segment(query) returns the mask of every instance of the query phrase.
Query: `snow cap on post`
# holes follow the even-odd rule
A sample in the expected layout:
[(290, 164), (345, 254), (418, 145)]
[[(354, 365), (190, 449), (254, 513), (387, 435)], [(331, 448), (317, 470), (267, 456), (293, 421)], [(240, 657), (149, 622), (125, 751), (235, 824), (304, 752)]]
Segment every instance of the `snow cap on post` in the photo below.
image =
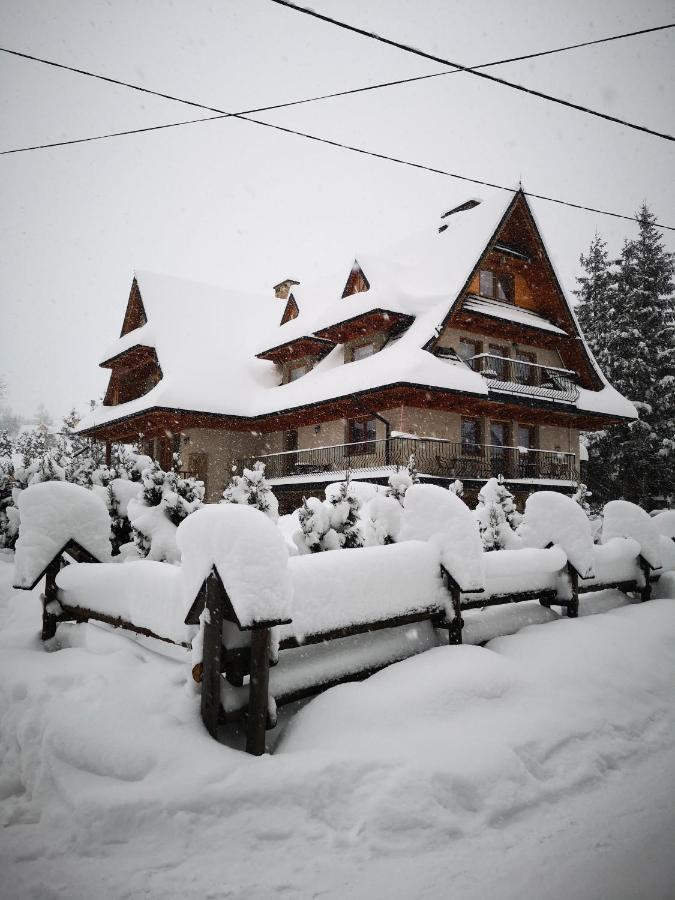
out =
[(640, 554), (652, 569), (658, 569), (662, 567), (659, 533), (653, 521), (646, 511), (631, 502), (617, 499), (606, 504), (603, 511), (603, 525), (601, 539), (603, 544), (615, 537), (627, 537), (632, 538), (641, 546)]
[(191, 608), (204, 582), (214, 567), (226, 591), (240, 628), (247, 629), (290, 622), (291, 584), (288, 569), (288, 550), (280, 530), (265, 514), (252, 507), (235, 504), (215, 504), (204, 507), (187, 517), (178, 527), (176, 538), (182, 557), (182, 573), (186, 611)]
[(100, 562), (109, 561), (111, 554), (110, 534), (111, 530), (110, 517), (105, 504), (97, 494), (79, 485), (58, 481), (51, 481), (34, 484), (21, 492), (18, 501), (20, 517), (20, 528), (15, 557), (15, 588), (31, 589), (40, 579), (51, 562), (71, 543), (78, 545), (92, 558)]
[(583, 579), (594, 576), (593, 553), (593, 541), (590, 521), (580, 506), (569, 497), (553, 491), (537, 491), (527, 498), (523, 520), (517, 531), (526, 547), (545, 548), (551, 543), (559, 545), (565, 553), (569, 562)]
[(439, 486), (418, 484), (412, 486), (406, 491), (400, 536), (400, 540), (427, 540), (438, 548), (441, 562), (463, 592), (484, 590), (483, 553), (477, 522), (468, 507), (452, 492)]

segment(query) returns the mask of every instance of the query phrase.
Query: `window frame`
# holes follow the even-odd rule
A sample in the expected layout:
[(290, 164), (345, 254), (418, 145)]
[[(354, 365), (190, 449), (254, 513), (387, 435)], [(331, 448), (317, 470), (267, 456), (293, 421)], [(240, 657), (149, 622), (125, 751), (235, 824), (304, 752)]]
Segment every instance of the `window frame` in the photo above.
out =
[[(460, 427), (460, 444), (462, 455), (474, 457), (481, 455), (482, 449), (483, 423), (480, 417), (461, 416)], [(465, 439), (465, 425), (476, 425), (476, 440), (469, 441)]]
[[(350, 455), (363, 454), (374, 452), (375, 448), (370, 446), (377, 440), (377, 418), (369, 418), (349, 419), (347, 422), (347, 433)], [(364, 437), (358, 437), (355, 433), (355, 429), (363, 426), (364, 432)], [(372, 430), (373, 437), (369, 437), (369, 432)]]
[[(483, 269), (479, 269), (478, 294), (481, 297), (510, 305), (515, 305), (515, 278), (511, 273), (496, 269)], [(489, 292), (484, 292), (484, 276), (489, 276), (490, 280)], [(500, 287), (502, 292), (505, 296), (500, 296)]]
[[(377, 352), (376, 342), (373, 340), (353, 346), (350, 353), (350, 361), (353, 362), (368, 358)], [(365, 349), (370, 348), (370, 352), (368, 352), (363, 355), (358, 356), (356, 355)]]

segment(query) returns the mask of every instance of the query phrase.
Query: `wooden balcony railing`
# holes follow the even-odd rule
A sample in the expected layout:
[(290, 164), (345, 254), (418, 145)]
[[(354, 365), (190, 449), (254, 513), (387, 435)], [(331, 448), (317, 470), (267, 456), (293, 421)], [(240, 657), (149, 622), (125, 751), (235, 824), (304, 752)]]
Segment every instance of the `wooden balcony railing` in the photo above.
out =
[(573, 370), (541, 365), (522, 360), (485, 353), (470, 357), (468, 362), (473, 369), (482, 374), (491, 390), (512, 393), (518, 393), (560, 402), (575, 402), (579, 396), (579, 389), (576, 383), (578, 376)]
[(500, 475), (513, 480), (524, 479), (538, 479), (572, 481), (579, 479), (575, 454), (504, 446), (462, 443), (433, 438), (394, 437), (384, 439), (280, 452), (237, 460), (239, 472), (259, 460), (266, 464), (266, 477), (274, 479), (284, 479), (292, 476), (336, 473), (336, 477), (343, 476), (347, 469), (361, 473), (391, 471), (407, 465), (411, 455), (415, 456), (418, 471), (424, 475), (454, 479), (484, 479)]

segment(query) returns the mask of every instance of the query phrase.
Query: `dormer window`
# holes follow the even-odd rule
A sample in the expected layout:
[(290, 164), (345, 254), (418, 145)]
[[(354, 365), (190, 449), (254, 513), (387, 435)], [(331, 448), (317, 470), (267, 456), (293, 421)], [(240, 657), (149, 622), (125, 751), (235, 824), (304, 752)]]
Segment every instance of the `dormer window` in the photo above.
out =
[(306, 364), (298, 366), (292, 367), (289, 370), (289, 374), (288, 381), (292, 382), (296, 380), (306, 374), (309, 370), (309, 365)]
[(479, 275), (479, 292), (480, 296), (491, 299), (513, 304), (515, 301), (513, 276), (507, 274), (495, 272), (491, 270), (480, 270)]
[(374, 343), (369, 343), (354, 348), (352, 354), (352, 360), (357, 361), (373, 355), (375, 352), (375, 347)]

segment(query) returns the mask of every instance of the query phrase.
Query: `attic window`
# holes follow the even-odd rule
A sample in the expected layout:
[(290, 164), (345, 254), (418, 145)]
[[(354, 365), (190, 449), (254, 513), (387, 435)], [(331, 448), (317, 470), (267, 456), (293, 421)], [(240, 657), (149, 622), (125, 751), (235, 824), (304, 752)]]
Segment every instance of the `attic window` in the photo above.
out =
[(459, 357), (456, 351), (451, 347), (436, 347), (433, 352), (434, 356), (444, 361), (455, 362), (459, 361)]
[(513, 276), (507, 274), (495, 272), (491, 270), (480, 270), (479, 275), (479, 293), (481, 297), (492, 299), (512, 304), (515, 302), (514, 297), (514, 283)]
[(306, 374), (309, 370), (309, 365), (305, 364), (299, 366), (291, 367), (289, 371), (289, 375), (288, 380), (290, 382), (294, 381)]
[(352, 360), (357, 361), (369, 357), (375, 353), (375, 346), (372, 342), (355, 348), (354, 347), (352, 354)]

